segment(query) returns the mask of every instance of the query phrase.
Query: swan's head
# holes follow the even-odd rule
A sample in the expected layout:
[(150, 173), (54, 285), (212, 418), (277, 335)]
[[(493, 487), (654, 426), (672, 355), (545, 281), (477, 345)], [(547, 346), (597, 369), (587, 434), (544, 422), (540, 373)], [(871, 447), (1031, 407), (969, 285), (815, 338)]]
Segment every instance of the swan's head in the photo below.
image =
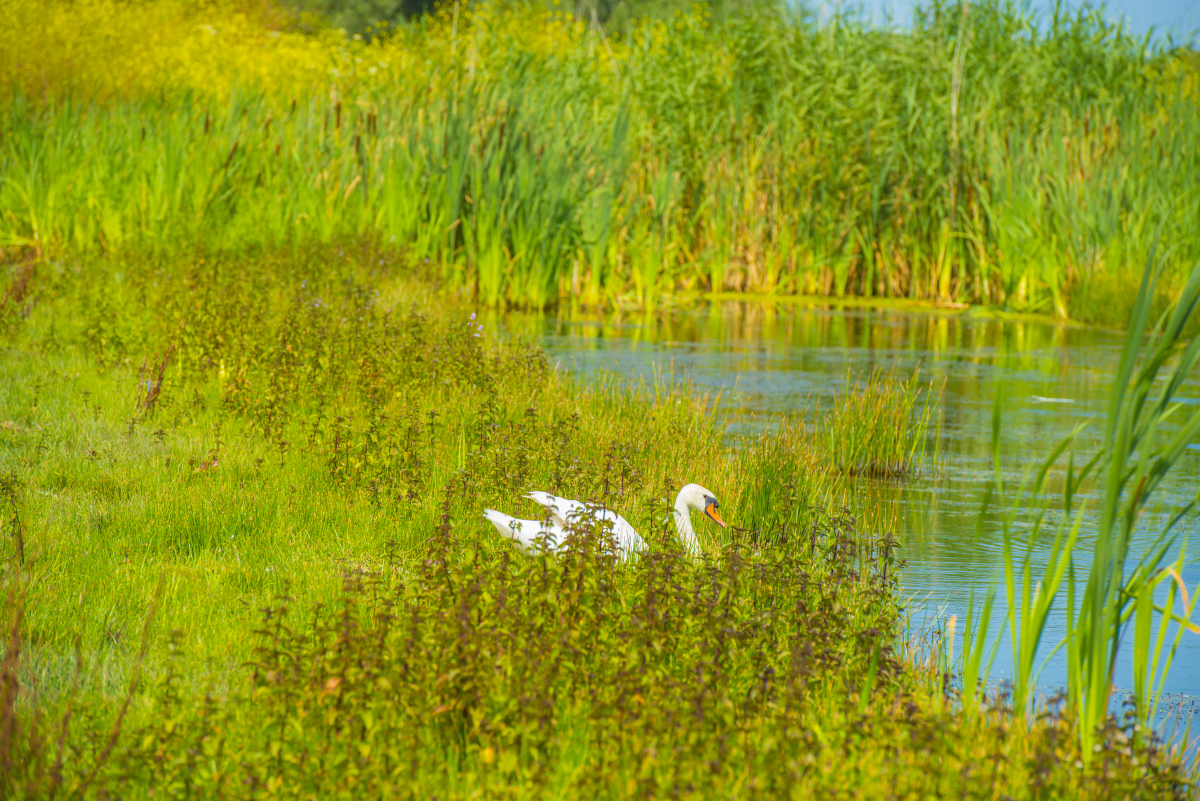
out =
[(718, 514), (719, 504), (712, 492), (697, 484), (692, 483), (685, 486), (679, 494), (676, 505), (678, 509), (681, 503), (687, 508), (702, 512), (711, 519), (722, 527), (727, 526)]

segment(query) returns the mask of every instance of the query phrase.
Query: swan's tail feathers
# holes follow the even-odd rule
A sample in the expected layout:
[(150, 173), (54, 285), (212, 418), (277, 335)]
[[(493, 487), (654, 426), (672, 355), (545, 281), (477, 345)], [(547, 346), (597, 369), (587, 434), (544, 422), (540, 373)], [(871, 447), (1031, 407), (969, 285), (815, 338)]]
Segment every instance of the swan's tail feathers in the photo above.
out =
[(571, 502), (544, 491), (532, 491), (523, 497), (532, 500), (544, 508), (552, 515), (556, 517), (565, 517), (565, 513), (570, 509)]
[(553, 494), (543, 491), (532, 491), (527, 494), (524, 497), (532, 500), (545, 507), (552, 506), (558, 499)]

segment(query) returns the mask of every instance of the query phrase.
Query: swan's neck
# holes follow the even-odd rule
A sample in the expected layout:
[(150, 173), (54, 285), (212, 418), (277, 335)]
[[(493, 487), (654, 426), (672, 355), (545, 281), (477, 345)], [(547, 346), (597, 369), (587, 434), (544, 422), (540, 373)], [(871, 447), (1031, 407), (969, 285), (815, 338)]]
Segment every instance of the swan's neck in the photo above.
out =
[(686, 505), (681, 497), (677, 497), (674, 509), (674, 518), (679, 537), (689, 555), (697, 556), (700, 554), (700, 547), (691, 523), (690, 510)]

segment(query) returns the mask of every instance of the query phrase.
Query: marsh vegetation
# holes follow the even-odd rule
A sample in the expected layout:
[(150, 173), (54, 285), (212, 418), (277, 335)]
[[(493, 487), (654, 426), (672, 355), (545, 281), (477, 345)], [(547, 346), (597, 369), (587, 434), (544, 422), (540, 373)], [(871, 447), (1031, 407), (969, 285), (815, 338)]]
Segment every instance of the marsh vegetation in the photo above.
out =
[(763, 5), (715, 19), (702, 10), (609, 32), (560, 11), (446, 4), (429, 17), (367, 41), (294, 21), (272, 5), (162, 1), (143, 9), (103, 0), (64, 4), (9, 0), (0, 32), (0, 89), (6, 104), (0, 209), (0, 246), (43, 254), (161, 252), (197, 247), (262, 248), (372, 234), (492, 305), (546, 306), (571, 299), (593, 306), (655, 306), (664, 295), (731, 291), (785, 295), (862, 296), (977, 303), (1117, 324), (1125, 320), (1156, 230), (1166, 245), (1158, 308), (1177, 294), (1197, 257), (1198, 63), (1194, 52), (1139, 41), (1092, 10), (1038, 20), (1013, 4), (932, 2), (906, 30), (881, 31), (847, 15), (820, 20)]
[[(272, 5), (80, 2), (52, 6), (9, 0), (0, 33), (5, 116), (0, 124), (0, 522), (5, 610), (0, 685), (0, 787), (5, 798), (620, 797), (796, 796), (1026, 798), (1157, 798), (1195, 795), (1195, 757), (1154, 730), (1156, 693), (1194, 608), (1169, 530), (1143, 563), (1129, 563), (1129, 535), (1153, 490), (1200, 427), (1175, 401), (1200, 352), (1187, 338), (1200, 291), (1194, 248), (1195, 69), (1190, 54), (1147, 49), (1088, 13), (1038, 32), (1008, 6), (931, 6), (911, 32), (880, 32), (843, 17), (824, 23), (764, 8), (712, 22), (703, 12), (632, 26), (621, 38), (553, 12), (458, 6), (370, 42), (291, 19)], [(1046, 522), (1056, 555), (1037, 590), (1021, 533), (1006, 531), (1008, 624), (1023, 671), (1010, 686), (987, 682), (988, 616), (966, 621), (966, 647), (955, 656), (953, 630), (915, 626), (899, 588), (905, 535), (861, 487), (871, 480), (903, 481), (939, 462), (925, 450), (934, 384), (894, 372), (849, 377), (833, 409), (795, 412), (769, 427), (731, 439), (713, 400), (672, 384), (633, 385), (556, 370), (536, 343), (498, 335), (481, 310), (562, 303), (651, 308), (666, 294), (720, 291), (886, 295), (1132, 316), (1103, 443), (1088, 453), (1068, 439), (1045, 464), (1068, 462), (1067, 497), (1097, 485), (1105, 502), (1091, 562), (1071, 554), (1082, 517)], [(649, 545), (636, 560), (616, 560), (604, 525), (580, 525), (559, 554), (522, 555), (479, 514), (486, 508), (538, 513), (524, 495), (538, 489), (620, 510)], [(1072, 678), (1062, 697), (1039, 698), (1031, 669), (1055, 587), (1070, 588)], [(680, 548), (669, 513), (677, 489), (694, 480), (718, 495), (727, 528), (697, 522), (698, 554)], [(1112, 662), (1126, 631), (1145, 660), (1128, 710), (1112, 708)], [(997, 479), (995, 505), (1045, 496), (1044, 470), (1019, 492)], [(1174, 240), (1142, 271), (1155, 231)]]
[[(895, 582), (904, 562), (901, 543), (851, 491), (850, 478), (818, 427), (790, 424), (741, 444), (726, 441), (703, 397), (568, 379), (534, 346), (502, 341), (384, 251), (338, 244), (273, 256), (35, 264), (5, 309), (3, 458), (7, 474), (4, 786), (14, 796), (303, 797), (333, 788), (355, 795), (399, 794), (646, 797), (673, 794), (827, 792), (913, 796), (949, 791), (975, 797), (1090, 794), (1153, 797), (1186, 792), (1188, 775), (1172, 749), (1134, 734), (1138, 719), (1104, 719), (1086, 742), (1067, 707), (1039, 706), (1023, 715), (1006, 691), (989, 689), (966, 706), (938, 638), (908, 628)], [(613, 562), (600, 531), (586, 532), (560, 557), (520, 555), (478, 515), (487, 506), (518, 509), (532, 486), (619, 507), (653, 546), (632, 566)], [(699, 527), (703, 555), (690, 559), (676, 543), (666, 504), (686, 478), (699, 478), (720, 497), (729, 528)], [(902, 388), (876, 382), (868, 402), (910, 408)], [(900, 464), (913, 433), (901, 432), (885, 462)], [(843, 420), (866, 402), (848, 391)], [(921, 416), (890, 413), (899, 426), (921, 425)]]

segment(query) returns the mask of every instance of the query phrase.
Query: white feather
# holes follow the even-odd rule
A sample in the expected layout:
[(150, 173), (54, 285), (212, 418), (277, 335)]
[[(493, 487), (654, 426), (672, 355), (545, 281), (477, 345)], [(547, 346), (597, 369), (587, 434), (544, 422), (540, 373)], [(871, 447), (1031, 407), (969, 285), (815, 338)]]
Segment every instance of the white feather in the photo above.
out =
[(562, 528), (568, 528), (572, 525), (587, 525), (592, 521), (610, 523), (617, 553), (620, 558), (628, 558), (647, 549), (646, 543), (636, 531), (622, 516), (611, 510), (597, 505), (560, 497), (543, 491), (535, 491), (524, 496), (534, 501), (546, 509), (550, 521)]

